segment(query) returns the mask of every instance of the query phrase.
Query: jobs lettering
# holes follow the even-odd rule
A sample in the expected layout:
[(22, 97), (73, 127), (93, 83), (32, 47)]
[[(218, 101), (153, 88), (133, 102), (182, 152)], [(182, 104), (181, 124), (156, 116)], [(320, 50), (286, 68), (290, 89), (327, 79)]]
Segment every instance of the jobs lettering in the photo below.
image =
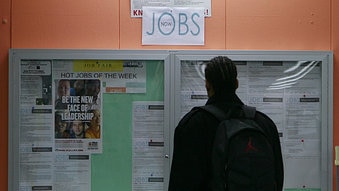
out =
[[(153, 13), (152, 18), (152, 27), (151, 31), (146, 31), (147, 35), (153, 35), (155, 32), (156, 27), (161, 34), (165, 36), (169, 36), (175, 32), (179, 32), (176, 34), (181, 35), (186, 35), (190, 33), (194, 36), (195, 36), (199, 35), (200, 31), (200, 27), (196, 20), (201, 16), (197, 13), (194, 13), (190, 15), (188, 15), (185, 13), (178, 13), (177, 17), (178, 19), (176, 20), (174, 15), (168, 12), (163, 12), (165, 13), (161, 13), (159, 17), (156, 16), (156, 13)], [(177, 21), (178, 23), (175, 22)]]

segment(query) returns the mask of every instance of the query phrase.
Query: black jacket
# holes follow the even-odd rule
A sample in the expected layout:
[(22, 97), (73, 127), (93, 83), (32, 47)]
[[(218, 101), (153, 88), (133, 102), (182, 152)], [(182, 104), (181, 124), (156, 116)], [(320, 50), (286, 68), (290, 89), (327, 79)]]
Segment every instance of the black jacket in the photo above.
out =
[[(211, 157), (212, 147), (216, 129), (219, 123), (219, 122), (215, 117), (203, 110), (192, 110), (182, 118), (175, 130), (174, 141), (174, 146), (172, 162), (169, 185), (169, 191), (210, 191), (208, 184), (210, 182), (211, 172)], [(271, 119), (261, 112), (257, 112), (255, 118), (256, 122), (261, 126), (272, 139), (271, 141), (273, 142), (276, 161), (276, 172), (278, 191), (282, 191), (283, 181), (283, 166), (280, 142), (277, 128)], [(215, 105), (226, 112), (232, 107), (243, 105), (242, 101), (238, 97), (235, 93), (222, 96), (222, 98), (212, 97), (207, 101), (206, 105), (211, 104)]]

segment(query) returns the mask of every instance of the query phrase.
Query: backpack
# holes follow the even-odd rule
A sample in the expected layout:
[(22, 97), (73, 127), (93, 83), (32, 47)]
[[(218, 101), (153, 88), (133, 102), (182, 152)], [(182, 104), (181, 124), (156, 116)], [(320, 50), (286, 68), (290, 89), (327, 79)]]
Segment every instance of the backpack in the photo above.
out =
[(240, 108), (237, 109), (233, 108), (227, 114), (215, 106), (211, 105), (200, 106), (200, 108), (210, 113), (217, 118), (220, 122), (217, 128), (213, 145), (211, 162), (212, 164), (212, 178), (209, 187), (214, 191), (277, 191), (275, 175), (275, 161), (272, 147), (268, 138), (263, 129), (253, 120), (256, 113), (256, 108), (244, 105)]

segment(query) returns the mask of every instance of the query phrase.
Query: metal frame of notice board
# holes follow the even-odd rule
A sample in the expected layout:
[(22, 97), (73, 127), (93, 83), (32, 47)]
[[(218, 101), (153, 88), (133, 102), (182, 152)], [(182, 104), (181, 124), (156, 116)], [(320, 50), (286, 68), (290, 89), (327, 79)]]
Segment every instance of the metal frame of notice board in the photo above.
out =
[[(9, 116), (8, 169), (8, 190), (65, 190), (61, 188), (75, 180), (72, 190), (110, 190), (113, 183), (117, 183), (114, 188), (124, 190), (153, 183), (159, 187), (165, 187), (168, 181), (169, 161), (168, 157), (169, 149), (169, 110), (170, 80), (169, 76), (170, 64), (169, 52), (160, 50), (149, 51), (127, 50), (73, 50), (11, 49), (9, 56)], [(106, 94), (102, 98), (110, 101), (102, 100), (103, 122), (102, 144), (103, 148), (101, 153), (91, 153), (91, 149), (97, 149), (99, 141), (93, 138), (76, 140), (72, 138), (74, 148), (80, 145), (81, 141), (85, 142), (86, 152), (82, 152), (75, 149), (69, 155), (67, 148), (62, 148), (63, 144), (67, 144), (71, 141), (64, 137), (60, 139), (53, 136), (46, 135), (46, 129), (52, 129), (51, 134), (53, 135), (53, 128), (39, 124), (47, 118), (54, 118), (49, 114), (45, 115), (40, 113), (57, 113), (56, 104), (44, 104), (49, 99), (44, 99), (44, 94), (54, 88), (43, 85), (49, 80), (66, 75), (72, 72), (72, 76), (78, 75), (79, 81), (86, 80), (85, 85), (89, 87), (97, 79), (86, 79), (95, 77), (101, 80), (102, 90), (105, 85)], [(160, 128), (155, 136), (154, 141), (145, 145), (144, 137), (138, 138), (142, 140), (135, 144), (130, 136), (135, 134), (130, 126), (134, 126), (131, 115), (143, 115), (141, 108), (148, 112), (158, 114), (157, 121), (163, 121), (163, 129), (157, 124)], [(89, 107), (88, 100), (94, 97), (90, 93), (86, 93), (81, 96), (65, 96), (62, 103), (68, 103), (68, 110), (61, 115), (64, 120), (73, 119), (72, 123), (75, 123), (76, 119), (93, 119), (96, 114), (87, 112)], [(134, 169), (130, 168), (134, 155), (145, 157), (139, 161), (148, 160), (154, 158), (153, 162), (157, 161), (163, 170), (156, 167), (148, 167), (156, 171), (158, 177), (154, 177), (151, 183), (142, 181), (146, 178), (133, 176), (144, 174), (146, 170), (136, 164)], [(140, 149), (130, 150), (136, 148), (132, 145), (139, 144), (149, 150), (154, 149), (161, 155), (144, 156)], [(41, 145), (41, 139), (56, 139), (51, 145)], [(104, 81), (101, 75), (105, 75), (116, 79)], [(105, 120), (110, 120), (115, 117), (119, 122), (113, 121), (105, 124)], [(133, 107), (139, 107), (138, 113), (133, 110), (131, 100), (133, 100)], [(60, 147), (61, 155), (56, 154), (55, 149)], [(40, 75), (47, 74), (48, 78), (39, 79)], [(119, 82), (118, 78), (131, 78), (125, 81)], [(57, 166), (61, 168), (52, 172), (52, 166)], [(30, 115), (33, 111), (38, 113), (37, 117)], [(52, 97), (53, 102), (56, 93), (60, 90), (55, 90)], [(107, 94), (107, 91), (117, 91), (118, 93)], [(145, 66), (150, 74), (141, 69)], [(105, 135), (105, 130), (114, 132)], [(86, 182), (82, 178), (90, 179), (90, 183)], [(24, 88), (20, 87), (23, 83), (28, 86)], [(77, 174), (69, 169), (82, 172)], [(142, 131), (139, 136), (147, 136)], [(91, 122), (81, 123), (90, 126)], [(83, 189), (81, 184), (89, 185)], [(53, 123), (57, 124), (55, 116), (55, 122), (50, 122), (51, 127)], [(41, 90), (35, 91), (38, 85)], [(59, 189), (55, 188), (55, 180)], [(151, 114), (145, 114), (149, 119)], [(148, 92), (150, 89), (157, 93)], [(88, 70), (86, 66), (94, 68)], [(119, 91), (126, 91), (125, 95)], [(155, 98), (157, 102), (150, 102)], [(123, 114), (130, 111), (130, 115)], [(115, 130), (121, 134), (114, 134)], [(137, 77), (139, 81), (132, 80)], [(32, 145), (26, 145), (27, 141)], [(70, 165), (75, 163), (75, 167)], [(93, 182), (94, 177), (97, 182)], [(80, 177), (71, 177), (75, 175)]]
[[(244, 103), (254, 106), (268, 114), (276, 122), (281, 138), (285, 175), (284, 190), (293, 190), (306, 189), (327, 191), (332, 189), (332, 172), (333, 164), (332, 160), (333, 140), (332, 134), (333, 124), (333, 57), (332, 52), (324, 51), (195, 51), (175, 51), (175, 65), (171, 65), (172, 77), (175, 81), (172, 85), (174, 89), (171, 93), (173, 112), (175, 122), (169, 126), (174, 127), (183, 115), (196, 105), (202, 105), (206, 103), (207, 97), (204, 87), (204, 62), (216, 56), (227, 56), (237, 63), (239, 86), (237, 93)], [(270, 100), (279, 100), (280, 103), (265, 102), (265, 96), (274, 98)], [(298, 96), (301, 89), (305, 90), (306, 94)], [(298, 84), (304, 84), (305, 87), (297, 88)], [(298, 100), (305, 100), (310, 100), (309, 104)], [(299, 104), (303, 109), (293, 108)], [(174, 137), (172, 128), (170, 137)], [(293, 111), (298, 116), (292, 116)]]

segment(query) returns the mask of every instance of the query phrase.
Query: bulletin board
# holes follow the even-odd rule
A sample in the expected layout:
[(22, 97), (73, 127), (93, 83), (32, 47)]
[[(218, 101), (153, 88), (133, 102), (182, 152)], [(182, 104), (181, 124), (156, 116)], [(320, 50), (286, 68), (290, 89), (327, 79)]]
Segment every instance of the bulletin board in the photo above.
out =
[(36, 190), (89, 191), (123, 190), (130, 191), (158, 191), (167, 190), (170, 168), (174, 130), (181, 117), (194, 106), (205, 104), (207, 97), (204, 87), (203, 70), (205, 61), (219, 55), (226, 55), (236, 62), (238, 70), (240, 86), (236, 92), (245, 104), (254, 106), (269, 115), (277, 125), (282, 146), (285, 168), (285, 176), (284, 191), (306, 190), (319, 191), (332, 190), (332, 134), (333, 59), (331, 51), (202, 51), (128, 50), (56, 50), (12, 49), (9, 56), (9, 163), (8, 168), (9, 190), (32, 191)]
[(226, 55), (234, 61), (237, 66), (238, 73), (239, 87), (236, 92), (239, 97), (245, 104), (256, 107), (256, 109), (267, 114), (276, 124), (280, 138), (284, 164), (284, 191), (298, 191), (302, 190), (323, 191), (332, 190), (332, 117), (333, 75), (332, 56), (331, 52), (283, 51), (239, 51), (221, 51), (203, 52), (188, 51), (175, 54), (174, 78), (176, 95), (172, 94), (175, 98), (175, 111), (181, 111), (175, 113), (175, 121), (178, 122), (183, 115), (192, 107), (205, 104), (207, 100), (207, 94), (205, 90), (204, 70), (205, 62), (216, 56)]
[[(165, 51), (153, 51), (148, 53), (139, 51), (107, 51), (63, 50), (10, 50), (10, 79), (9, 122), (9, 190), (32, 190), (75, 191), (98, 190), (102, 191), (121, 190), (152, 190), (151, 187), (161, 191), (167, 178), (164, 173), (169, 169), (168, 159), (164, 154), (169, 152), (168, 141), (168, 109), (164, 105), (164, 101), (169, 93), (169, 82), (168, 75), (164, 72), (169, 70), (169, 54)], [(100, 134), (96, 137), (75, 137), (76, 131), (73, 124), (80, 118), (86, 129), (90, 127), (94, 118), (101, 123)], [(97, 80), (101, 81), (100, 94), (97, 107), (100, 112), (101, 116), (97, 117), (90, 112), (94, 97), (90, 91), (86, 89)], [(70, 82), (68, 96), (62, 96), (61, 104), (67, 105), (63, 108), (57, 105), (58, 92), (68, 88), (58, 86), (61, 80)], [(60, 136), (57, 130), (58, 124), (58, 115), (64, 123), (70, 122)], [(84, 84), (86, 90), (78, 94), (76, 82), (85, 80)]]

